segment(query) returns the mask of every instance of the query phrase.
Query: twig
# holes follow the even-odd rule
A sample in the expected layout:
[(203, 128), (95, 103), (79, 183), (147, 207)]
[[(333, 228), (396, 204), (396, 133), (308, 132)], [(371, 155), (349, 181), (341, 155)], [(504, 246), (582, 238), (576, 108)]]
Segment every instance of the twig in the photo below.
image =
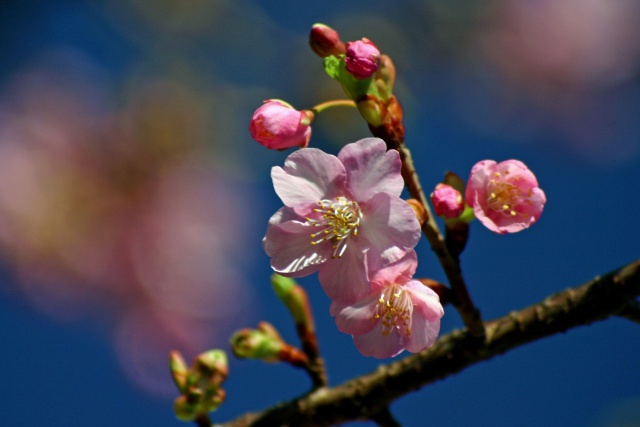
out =
[(421, 202), (428, 215), (428, 219), (423, 225), (422, 230), (439, 260), (455, 295), (456, 305), (464, 323), (473, 337), (481, 340), (484, 336), (484, 329), (482, 319), (479, 311), (473, 304), (460, 268), (459, 260), (451, 255), (448, 250), (445, 241), (433, 216), (425, 193), (422, 188), (409, 149), (403, 145), (397, 148), (400, 154), (402, 162), (402, 175), (408, 190), (411, 196)]
[(380, 411), (372, 416), (371, 419), (373, 421), (380, 427), (402, 427), (400, 423), (394, 418), (388, 407), (385, 407)]
[(248, 413), (233, 421), (223, 424), (224, 427), (254, 427), (284, 425), (293, 426), (329, 426), (359, 419), (369, 419), (396, 399), (410, 392), (460, 371), (474, 364), (488, 359), (530, 342), (565, 331), (578, 326), (587, 325), (618, 314), (631, 301), (640, 296), (640, 259), (630, 264), (575, 288), (552, 295), (539, 303), (486, 323), (486, 340), (480, 346), (468, 331), (454, 331), (442, 337), (429, 349), (381, 367), (373, 372), (351, 380), (333, 388), (321, 388), (309, 394), (258, 413)]
[(636, 323), (640, 323), (640, 301), (636, 300), (628, 302), (618, 314), (618, 316), (625, 318), (632, 321)]

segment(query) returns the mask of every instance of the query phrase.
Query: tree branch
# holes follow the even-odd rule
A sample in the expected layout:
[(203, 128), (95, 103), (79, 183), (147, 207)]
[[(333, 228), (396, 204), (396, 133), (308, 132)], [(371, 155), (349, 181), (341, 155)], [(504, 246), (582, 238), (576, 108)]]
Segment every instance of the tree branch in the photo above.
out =
[(632, 301), (640, 295), (640, 259), (623, 267), (575, 288), (552, 295), (541, 302), (484, 324), (486, 332), (485, 343), (479, 342), (466, 330), (456, 330), (442, 337), (430, 348), (419, 353), (380, 367), (375, 371), (349, 381), (333, 388), (322, 388), (298, 398), (257, 413), (248, 413), (221, 426), (228, 427), (253, 427), (283, 425), (292, 426), (329, 426), (360, 419), (369, 419), (385, 410), (392, 401), (410, 392), (460, 371), (474, 364), (488, 359), (530, 342), (580, 326), (590, 324), (618, 314)]

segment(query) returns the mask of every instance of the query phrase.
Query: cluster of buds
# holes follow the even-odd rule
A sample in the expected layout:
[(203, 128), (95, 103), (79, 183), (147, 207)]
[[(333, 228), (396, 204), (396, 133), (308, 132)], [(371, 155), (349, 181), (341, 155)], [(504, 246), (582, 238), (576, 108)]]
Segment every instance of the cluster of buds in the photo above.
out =
[(174, 410), (177, 418), (184, 421), (193, 421), (199, 418), (208, 417), (208, 413), (216, 410), (224, 400), (226, 395), (221, 386), (228, 374), (228, 366), (226, 354), (221, 350), (210, 350), (197, 356), (194, 360), (191, 367), (187, 366), (184, 359), (180, 353), (176, 351), (170, 352), (170, 368), (173, 379), (181, 395), (174, 401)]
[[(393, 93), (393, 88), (395, 81), (395, 67), (390, 57), (383, 55), (372, 41), (366, 38), (344, 44), (340, 39), (336, 31), (322, 24), (315, 24), (310, 34), (310, 44), (313, 50), (324, 59), (324, 65), (326, 73), (339, 82), (349, 98), (354, 101), (362, 116), (367, 122), (373, 134), (397, 147), (403, 143), (404, 137), (404, 127), (402, 123), (403, 112), (401, 106)], [(339, 48), (344, 45), (344, 49)]]
[(281, 150), (295, 147), (306, 148), (311, 136), (311, 126), (316, 114), (326, 108), (339, 105), (355, 105), (368, 124), (373, 134), (388, 142), (391, 148), (396, 148), (402, 144), (404, 139), (404, 131), (402, 107), (393, 93), (393, 88), (395, 81), (395, 68), (391, 59), (386, 55), (381, 54), (377, 46), (367, 38), (343, 43), (335, 30), (323, 24), (315, 24), (310, 31), (310, 45), (313, 51), (324, 59), (324, 68), (328, 75), (340, 83), (349, 100), (329, 101), (307, 110), (297, 110), (283, 100), (268, 100), (253, 113), (249, 129), (253, 138), (267, 148)]

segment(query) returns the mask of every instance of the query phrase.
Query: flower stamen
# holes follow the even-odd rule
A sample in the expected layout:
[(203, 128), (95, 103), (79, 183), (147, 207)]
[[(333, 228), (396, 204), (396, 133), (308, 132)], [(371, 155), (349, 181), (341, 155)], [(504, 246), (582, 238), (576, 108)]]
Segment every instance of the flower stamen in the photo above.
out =
[(382, 335), (388, 335), (395, 329), (406, 331), (406, 336), (411, 335), (411, 317), (413, 313), (413, 303), (408, 292), (396, 284), (385, 287), (381, 294), (372, 317), (371, 321), (380, 320), (382, 323)]
[(310, 234), (311, 240), (311, 245), (316, 245), (329, 240), (333, 243), (333, 251), (332, 258), (340, 258), (346, 250), (348, 238), (352, 235), (357, 236), (361, 220), (363, 216), (357, 202), (348, 200), (344, 197), (337, 197), (335, 201), (327, 200), (322, 200), (317, 203), (320, 207), (313, 210), (322, 216), (316, 219), (306, 218), (308, 224), (319, 227), (324, 227), (324, 229)]

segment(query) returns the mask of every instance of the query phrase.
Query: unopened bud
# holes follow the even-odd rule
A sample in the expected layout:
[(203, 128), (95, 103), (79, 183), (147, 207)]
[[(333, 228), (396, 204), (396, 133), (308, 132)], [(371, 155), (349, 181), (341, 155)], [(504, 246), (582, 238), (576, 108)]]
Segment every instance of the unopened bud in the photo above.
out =
[(459, 217), (465, 209), (465, 203), (460, 192), (451, 186), (443, 183), (438, 183), (431, 195), (431, 200), (433, 204), (436, 215), (451, 219)]
[(357, 79), (365, 79), (371, 77), (378, 69), (380, 61), (380, 52), (376, 45), (367, 38), (363, 38), (360, 40), (346, 43), (345, 61), (346, 69), (351, 75)]
[[(205, 388), (217, 387), (225, 380), (228, 375), (228, 362), (225, 351), (220, 350), (210, 350), (201, 354), (196, 358), (191, 369), (191, 375), (197, 377), (194, 382), (200, 384)], [(207, 383), (206, 387), (202, 385)]]
[(372, 95), (367, 95), (366, 98), (359, 100), (356, 105), (361, 115), (369, 125), (376, 127), (383, 124), (387, 116), (387, 108), (384, 102), (378, 98)]
[(396, 72), (394, 63), (388, 55), (381, 55), (379, 68), (374, 76), (376, 85), (380, 94), (380, 95), (384, 100), (391, 96), (395, 82)]
[(174, 412), (176, 417), (182, 421), (193, 421), (198, 415), (198, 402), (189, 402), (186, 396), (179, 396), (174, 402)]
[(187, 379), (189, 372), (188, 368), (184, 359), (182, 355), (178, 351), (174, 350), (169, 353), (170, 361), (170, 369), (173, 380), (180, 392), (184, 392), (187, 384)]
[(421, 228), (428, 220), (428, 214), (422, 203), (416, 199), (407, 199), (407, 202), (411, 207), (414, 211), (416, 218), (420, 224)]
[(315, 329), (307, 294), (305, 290), (292, 279), (281, 276), (277, 274), (273, 274), (271, 280), (272, 286), (277, 296), (285, 305), (293, 317), (295, 324), (304, 326), (304, 330), (313, 330)]
[(313, 51), (321, 57), (323, 58), (331, 55), (338, 56), (345, 53), (345, 44), (340, 40), (339, 35), (335, 30), (323, 24), (317, 23), (312, 26), (310, 34), (309, 43)]
[(280, 360), (279, 355), (284, 346), (284, 342), (272, 325), (266, 322), (260, 322), (258, 329), (243, 329), (235, 333), (230, 340), (234, 355), (241, 358), (258, 359), (268, 362), (276, 362)]

